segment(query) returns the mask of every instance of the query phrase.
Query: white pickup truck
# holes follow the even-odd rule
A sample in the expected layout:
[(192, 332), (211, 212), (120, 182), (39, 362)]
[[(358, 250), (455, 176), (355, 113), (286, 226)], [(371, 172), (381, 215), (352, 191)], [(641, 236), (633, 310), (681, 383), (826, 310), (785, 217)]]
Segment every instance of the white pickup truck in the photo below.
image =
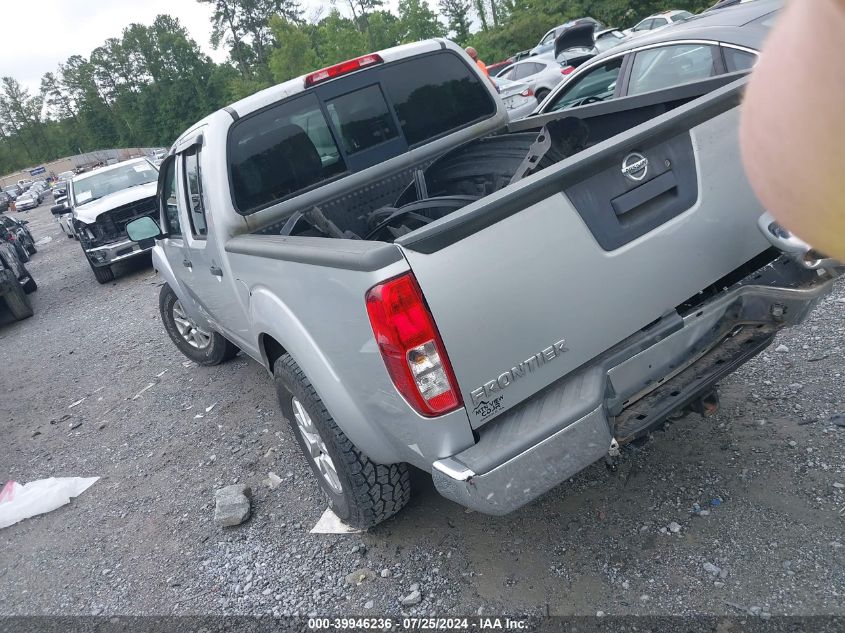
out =
[(269, 88), (210, 115), (181, 135), (162, 164), (158, 187), (159, 222), (144, 217), (127, 225), (129, 236), (143, 247), (155, 243), (153, 262), (165, 281), (159, 299), (163, 325), (181, 352), (202, 364), (219, 363), (243, 350), (275, 377), (281, 408), (334, 511), (350, 524), (369, 527), (396, 513), (410, 498), (409, 464), (430, 473), (440, 494), (476, 510), (497, 515), (512, 511), (688, 407), (712, 411), (716, 382), (769, 345), (778, 329), (800, 322), (842, 271), (766, 217), (745, 178), (736, 143), (743, 79), (740, 73), (536, 117), (508, 126), (506, 112), (494, 89), (460, 48), (445, 40), (431, 40), (367, 55)]

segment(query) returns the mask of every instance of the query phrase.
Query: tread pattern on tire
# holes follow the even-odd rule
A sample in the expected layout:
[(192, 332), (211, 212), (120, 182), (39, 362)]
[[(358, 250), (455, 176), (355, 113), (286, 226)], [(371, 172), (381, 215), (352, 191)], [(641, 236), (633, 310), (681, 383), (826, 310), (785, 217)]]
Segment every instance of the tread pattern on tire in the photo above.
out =
[(306, 391), (311, 404), (318, 408), (323, 422), (331, 429), (332, 437), (323, 439), (332, 443), (343, 460), (345, 469), (352, 483), (352, 489), (348, 491), (351, 497), (349, 524), (361, 528), (367, 528), (375, 525), (394, 515), (408, 503), (411, 495), (410, 474), (408, 465), (404, 463), (384, 465), (373, 462), (358, 449), (336, 424), (319, 397), (310, 381), (290, 355), (284, 354), (277, 360), (276, 365), (283, 364), (286, 370)]

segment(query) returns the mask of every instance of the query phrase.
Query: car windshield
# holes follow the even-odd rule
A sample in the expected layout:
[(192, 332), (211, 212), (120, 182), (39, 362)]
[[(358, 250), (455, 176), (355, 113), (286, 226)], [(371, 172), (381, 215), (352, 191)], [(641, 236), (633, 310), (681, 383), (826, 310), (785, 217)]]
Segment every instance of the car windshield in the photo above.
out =
[(75, 205), (82, 205), (124, 189), (156, 181), (158, 177), (158, 171), (148, 161), (141, 161), (101, 172), (96, 172), (77, 179), (73, 181), (73, 197)]

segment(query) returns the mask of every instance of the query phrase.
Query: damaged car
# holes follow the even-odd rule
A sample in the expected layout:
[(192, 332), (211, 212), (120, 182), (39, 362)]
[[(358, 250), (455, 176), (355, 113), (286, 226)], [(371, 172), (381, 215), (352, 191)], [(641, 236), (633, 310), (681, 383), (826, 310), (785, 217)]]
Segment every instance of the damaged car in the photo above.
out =
[(68, 183), (66, 205), (56, 205), (51, 210), (56, 216), (67, 216), (69, 210), (72, 217), (72, 233), (78, 238), (95, 277), (100, 284), (114, 280), (113, 264), (146, 253), (151, 247), (140, 245), (128, 237), (125, 226), (131, 221), (143, 216), (158, 217), (155, 198), (158, 169), (147, 158), (138, 158), (75, 176)]

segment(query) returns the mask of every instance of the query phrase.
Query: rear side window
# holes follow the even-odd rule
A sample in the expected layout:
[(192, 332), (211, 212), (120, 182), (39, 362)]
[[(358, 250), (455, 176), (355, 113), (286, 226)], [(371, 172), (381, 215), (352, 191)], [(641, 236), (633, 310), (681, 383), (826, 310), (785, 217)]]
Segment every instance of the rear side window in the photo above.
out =
[(192, 232), (195, 237), (206, 237), (207, 231), (202, 189), (201, 173), (199, 163), (199, 148), (193, 148), (184, 155), (184, 170), (188, 209), (188, 214), (191, 224)]
[(754, 66), (757, 60), (757, 55), (749, 52), (727, 47), (722, 48), (724, 54), (726, 66), (728, 72), (733, 72), (749, 70)]
[(715, 47), (704, 44), (680, 44), (644, 50), (636, 54), (632, 68), (628, 91), (629, 96), (667, 88), (681, 84), (711, 77), (717, 74)]
[(496, 107), (487, 87), (483, 86), (478, 78), (457, 55), (443, 53), (416, 58), (385, 67), (381, 72), (382, 82), (387, 96), (395, 110), (408, 145), (412, 146), (493, 115)]
[(314, 94), (308, 94), (282, 103), (237, 122), (231, 129), (229, 140), (229, 158), (232, 192), (237, 209), (243, 214), (250, 213), (346, 171), (346, 167)]

